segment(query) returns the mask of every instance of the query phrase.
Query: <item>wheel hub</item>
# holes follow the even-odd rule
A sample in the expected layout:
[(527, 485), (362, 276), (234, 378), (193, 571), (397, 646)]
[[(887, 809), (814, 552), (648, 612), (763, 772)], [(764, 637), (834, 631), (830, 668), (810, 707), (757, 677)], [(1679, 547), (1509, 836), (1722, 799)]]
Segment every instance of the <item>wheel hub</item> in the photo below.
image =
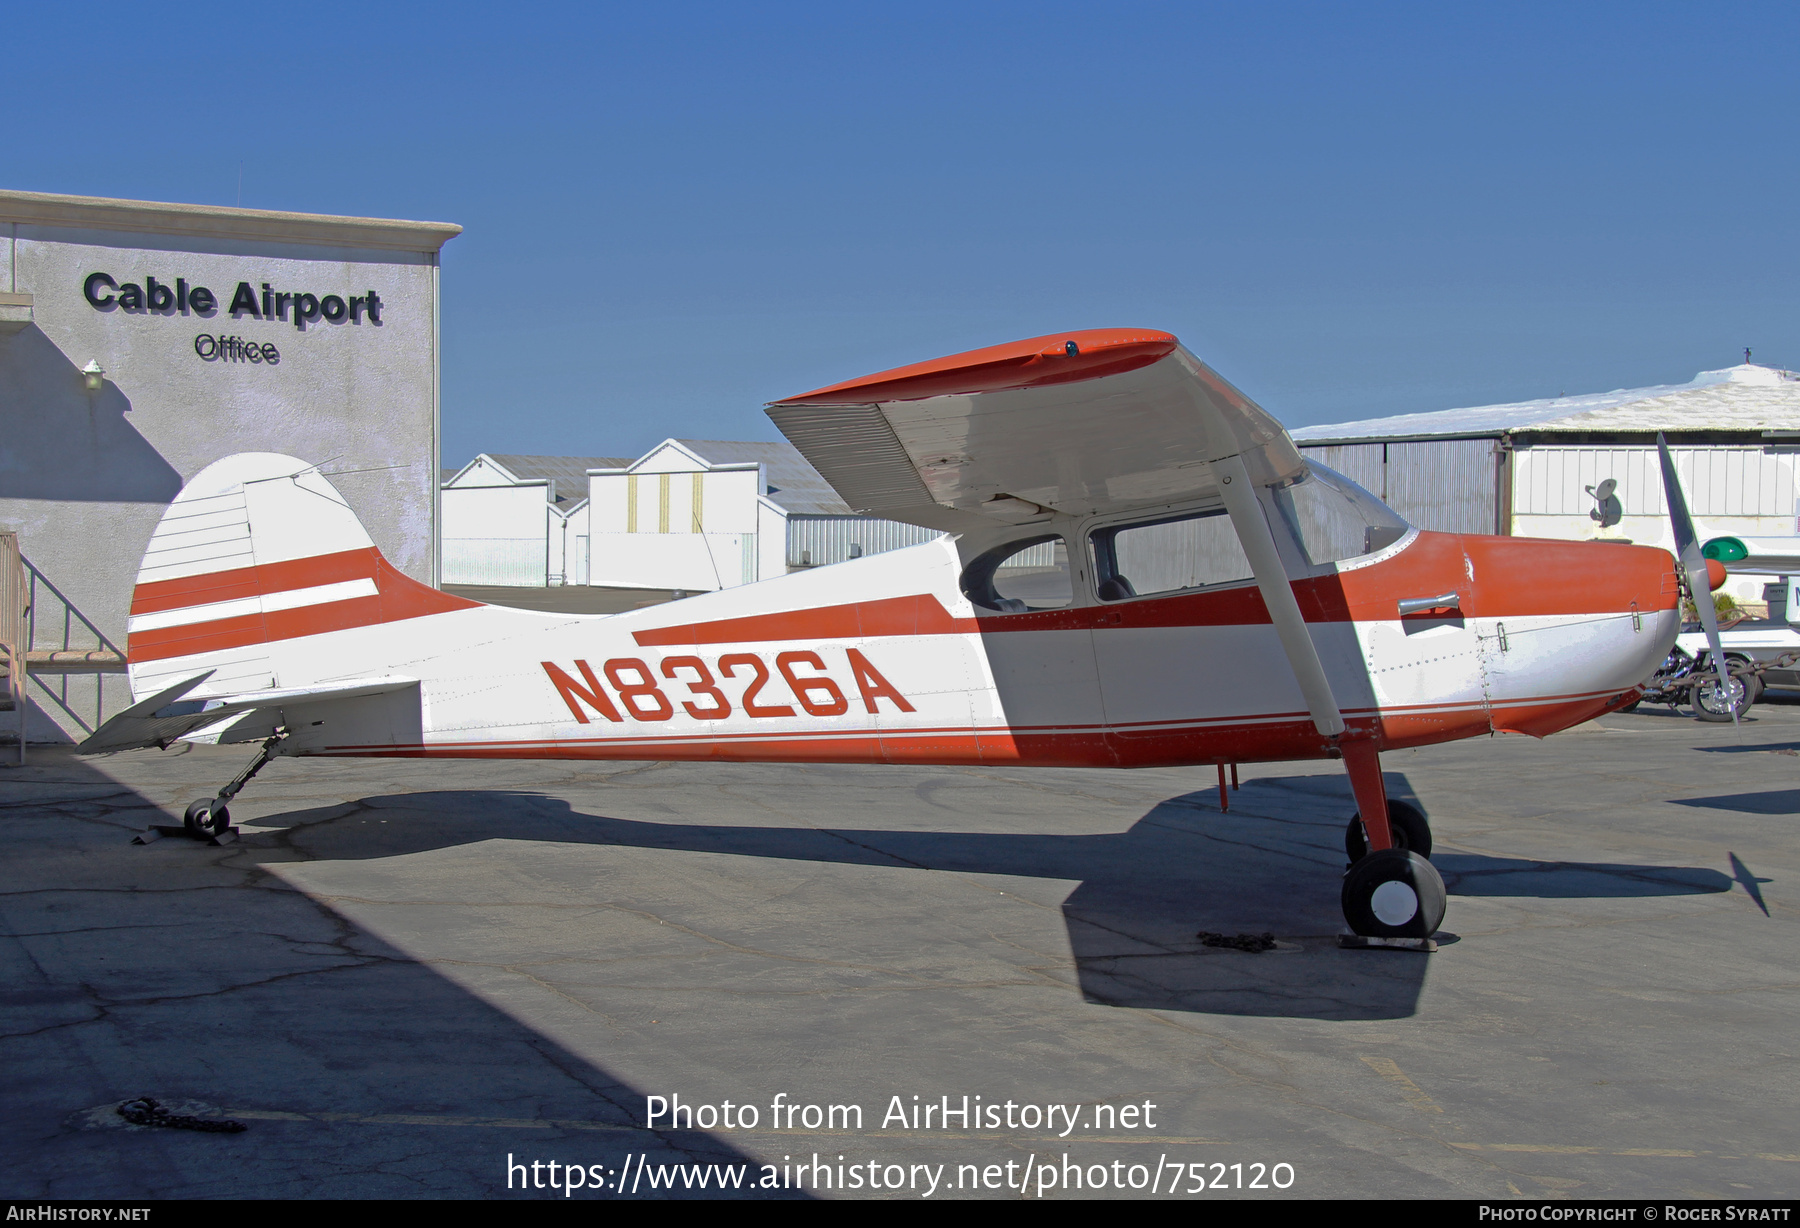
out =
[(1400, 926), (1411, 920), (1418, 913), (1419, 903), (1417, 894), (1410, 885), (1395, 880), (1383, 883), (1374, 890), (1370, 901), (1372, 913), (1385, 925)]

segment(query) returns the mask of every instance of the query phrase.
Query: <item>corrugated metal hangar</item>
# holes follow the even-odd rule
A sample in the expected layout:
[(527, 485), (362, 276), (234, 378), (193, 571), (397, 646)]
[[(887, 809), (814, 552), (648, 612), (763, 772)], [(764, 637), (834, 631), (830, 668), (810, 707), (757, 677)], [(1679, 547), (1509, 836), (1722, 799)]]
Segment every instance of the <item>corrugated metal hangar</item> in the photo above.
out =
[[(1422, 529), (1566, 539), (1610, 539), (1673, 547), (1664, 505), (1655, 438), (1666, 434), (1701, 535), (1790, 536), (1800, 531), (1800, 492), (1795, 463), (1800, 450), (1800, 375), (1764, 366), (1746, 364), (1701, 374), (1688, 383), (1316, 426), (1292, 432), (1303, 452), (1354, 479)], [(1762, 600), (1764, 583), (1760, 578), (1733, 578), (1727, 589), (1739, 602)], [(1607, 515), (1606, 494), (1618, 501)]]

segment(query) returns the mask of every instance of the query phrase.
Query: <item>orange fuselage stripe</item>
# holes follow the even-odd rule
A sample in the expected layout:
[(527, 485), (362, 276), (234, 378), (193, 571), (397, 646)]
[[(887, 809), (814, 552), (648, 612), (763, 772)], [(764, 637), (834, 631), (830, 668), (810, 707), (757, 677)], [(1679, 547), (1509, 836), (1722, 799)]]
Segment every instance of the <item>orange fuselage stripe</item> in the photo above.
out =
[(139, 584), (134, 589), (130, 611), (132, 615), (155, 613), (347, 581), (375, 577), (380, 556), (374, 547)]
[[(361, 578), (374, 579), (377, 595), (132, 633), (128, 642), (128, 660), (136, 664), (362, 627), (462, 609), (478, 608), (481, 604), (434, 589), (397, 571), (373, 549), (273, 564), (241, 571), (252, 573), (251, 583), (272, 586), (239, 595), (254, 596)], [(211, 597), (164, 607), (177, 609), (227, 598)], [(359, 574), (351, 566), (356, 559), (370, 560)], [(162, 589), (162, 597), (172, 596), (170, 589)], [(168, 581), (169, 586), (187, 581)]]

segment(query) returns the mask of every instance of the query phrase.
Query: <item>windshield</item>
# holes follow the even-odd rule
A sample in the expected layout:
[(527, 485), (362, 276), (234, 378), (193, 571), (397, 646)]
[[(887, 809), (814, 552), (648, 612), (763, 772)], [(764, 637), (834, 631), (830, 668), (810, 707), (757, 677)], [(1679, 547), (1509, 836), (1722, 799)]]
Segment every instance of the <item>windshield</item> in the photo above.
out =
[(1380, 500), (1347, 477), (1312, 460), (1306, 460), (1306, 473), (1294, 483), (1273, 491), (1275, 502), (1313, 564), (1329, 563), (1375, 553), (1397, 542), (1411, 527)]

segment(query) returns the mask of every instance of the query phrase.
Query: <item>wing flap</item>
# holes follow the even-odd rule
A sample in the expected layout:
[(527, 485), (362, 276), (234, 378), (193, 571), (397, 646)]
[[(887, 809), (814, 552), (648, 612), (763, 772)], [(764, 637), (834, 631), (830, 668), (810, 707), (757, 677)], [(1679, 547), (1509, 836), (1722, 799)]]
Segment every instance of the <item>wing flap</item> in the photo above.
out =
[(878, 405), (819, 406), (785, 404), (769, 411), (779, 428), (850, 507), (859, 512), (877, 512), (930, 505), (934, 501), (907, 452)]

